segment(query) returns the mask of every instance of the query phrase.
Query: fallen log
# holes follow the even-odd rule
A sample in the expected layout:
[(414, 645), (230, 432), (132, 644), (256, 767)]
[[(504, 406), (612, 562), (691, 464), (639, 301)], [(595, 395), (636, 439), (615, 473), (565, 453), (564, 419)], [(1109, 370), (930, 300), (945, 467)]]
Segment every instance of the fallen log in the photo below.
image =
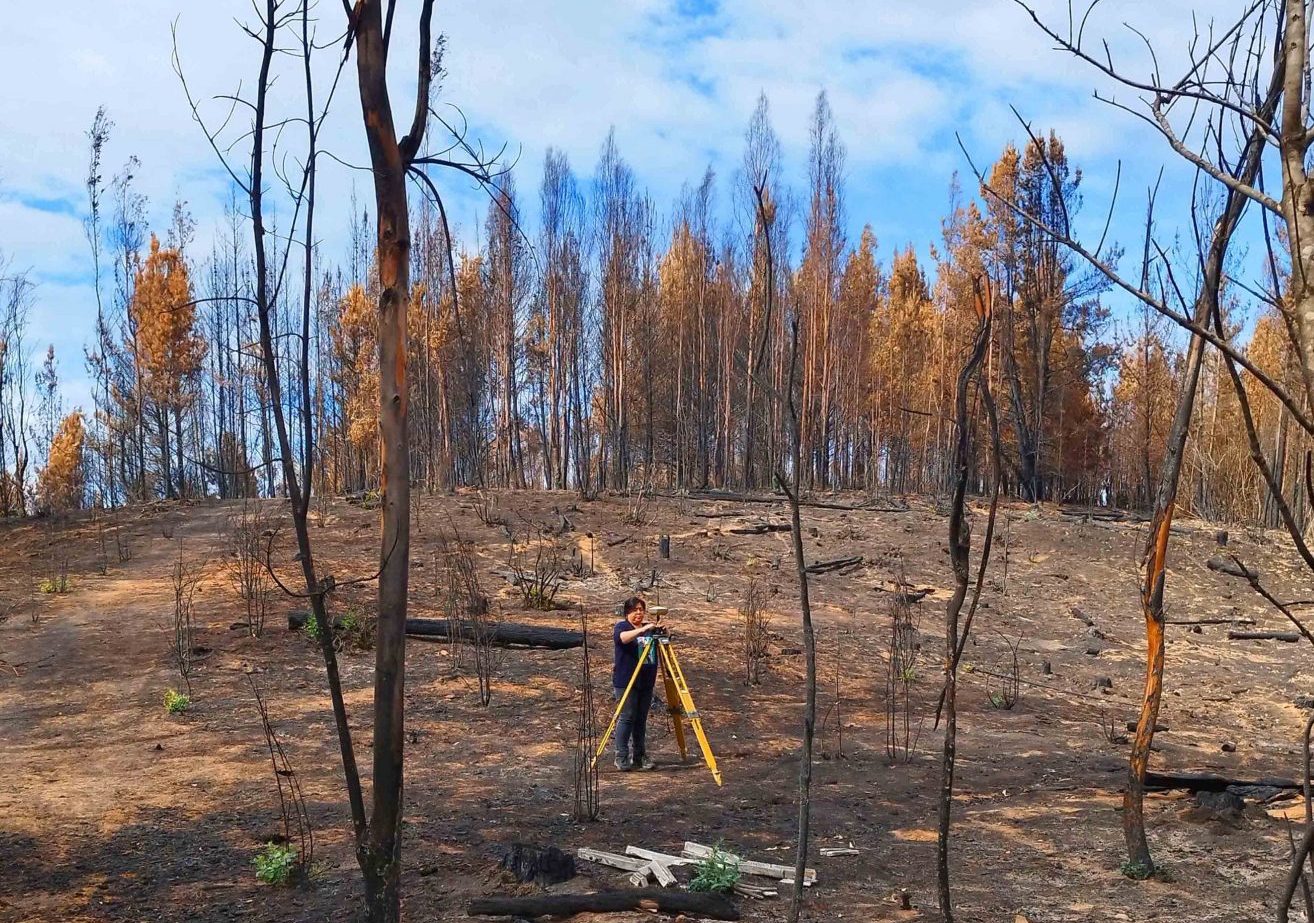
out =
[(1220, 792), (1234, 787), (1249, 788), (1298, 789), (1302, 786), (1296, 779), (1271, 778), (1247, 779), (1228, 777), (1212, 773), (1194, 772), (1151, 771), (1146, 774), (1145, 786), (1147, 790), (1168, 790), (1183, 789), (1195, 792), (1201, 791)]
[(727, 534), (748, 535), (756, 535), (780, 532), (788, 532), (792, 529), (790, 523), (754, 523), (729, 527), (721, 530)]
[[(535, 626), (510, 622), (490, 624), (485, 630), (489, 633), (488, 642), (496, 646), (537, 648), (558, 650), (580, 647), (583, 643), (583, 634), (577, 631), (546, 626)], [(452, 619), (411, 618), (406, 620), (406, 635), (419, 640), (442, 641), (451, 639), (453, 632)], [(302, 610), (288, 614), (288, 629), (293, 630), (303, 629), (310, 615)], [(471, 622), (457, 620), (457, 637), (470, 638), (476, 629)], [(334, 618), (332, 626), (336, 629), (341, 627), (341, 619)]]
[(1232, 557), (1225, 557), (1220, 555), (1209, 558), (1206, 563), (1207, 568), (1216, 572), (1248, 579), (1259, 577), (1258, 572), (1248, 567)]
[(890, 580), (882, 580), (877, 584), (876, 589), (896, 595), (904, 602), (915, 603), (919, 602), (935, 590), (930, 587), (916, 588)]
[(507, 916), (531, 919), (542, 916), (566, 917), (581, 913), (602, 913), (645, 910), (672, 913), (682, 913), (722, 920), (739, 921), (740, 915), (732, 901), (720, 894), (659, 889), (637, 889), (622, 891), (608, 891), (584, 894), (564, 894), (521, 897), (490, 897), (472, 900), (466, 911), (471, 916)]
[(843, 571), (861, 566), (865, 560), (861, 555), (824, 561), (815, 562), (805, 568), (809, 574), (817, 575), (837, 571)]
[(1254, 625), (1256, 619), (1238, 616), (1229, 618), (1225, 617), (1213, 618), (1170, 620), (1166, 620), (1164, 624), (1173, 625), (1180, 625), (1184, 626), (1226, 624), (1249, 625)]
[(1254, 631), (1234, 630), (1228, 632), (1228, 640), (1275, 640), (1288, 643), (1298, 642), (1302, 637), (1299, 632), (1265, 631)]
[[(704, 491), (692, 491), (685, 495), (659, 491), (657, 495), (682, 499), (764, 504), (782, 504), (787, 502), (787, 498), (782, 495), (753, 495), (722, 491), (708, 490)], [(844, 511), (898, 513), (908, 512), (910, 508), (906, 504), (895, 502), (884, 504), (873, 501), (858, 503), (847, 503), (810, 499), (800, 499), (799, 506)]]
[(1124, 511), (1119, 510), (1064, 506), (1060, 506), (1059, 511), (1060, 515), (1070, 519), (1086, 519), (1109, 522), (1118, 522), (1128, 519), (1128, 514)]

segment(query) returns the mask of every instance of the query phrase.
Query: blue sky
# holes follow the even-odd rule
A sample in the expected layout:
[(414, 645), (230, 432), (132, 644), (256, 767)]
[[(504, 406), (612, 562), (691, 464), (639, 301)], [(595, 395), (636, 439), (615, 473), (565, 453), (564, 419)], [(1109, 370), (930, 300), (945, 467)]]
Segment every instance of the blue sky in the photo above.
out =
[[(883, 259), (910, 242), (924, 255), (938, 238), (952, 174), (968, 172), (954, 133), (983, 165), (1022, 133), (1010, 105), (1042, 129), (1057, 128), (1085, 176), (1085, 228), (1095, 237), (1102, 226), (1117, 162), (1123, 162), (1122, 193), (1112, 235), (1128, 243), (1137, 240), (1146, 188), (1166, 164), (1159, 225), (1166, 233), (1184, 220), (1190, 175), (1145, 125), (1092, 99), (1093, 89), (1110, 89), (1092, 70), (1057, 53), (1012, 0), (830, 0), (625, 0), (546, 3), (502, 0), (462, 3), (438, 3), (435, 26), (449, 35), (445, 99), (460, 106), (476, 132), (494, 149), (506, 141), (519, 155), (517, 183), (532, 220), (541, 160), (548, 145), (564, 149), (582, 180), (591, 175), (602, 141), (614, 125), (622, 153), (662, 210), (710, 164), (717, 172), (722, 216), (729, 218), (728, 190), (742, 153), (744, 133), (759, 92), (767, 92), (790, 183), (803, 192), (809, 116), (818, 90), (826, 89), (846, 148), (849, 234), (873, 224)], [(0, 254), (36, 282), (29, 340), (34, 355), (54, 343), (70, 404), (89, 405), (81, 352), (95, 313), (83, 227), (86, 131), (99, 104), (117, 124), (105, 158), (108, 176), (131, 154), (141, 158), (140, 189), (150, 197), (152, 222), (164, 232), (175, 197), (186, 199), (198, 222), (197, 255), (217, 232), (227, 195), (222, 172), (192, 119), (170, 60), (175, 22), (181, 59), (194, 93), (205, 96), (229, 92), (255, 72), (256, 49), (233, 22), (251, 11), (247, 0), (135, 0), (131, 6), (74, 0), (33, 8), (12, 19), (0, 60), (0, 125)], [(1168, 71), (1188, 38), (1181, 23), (1234, 13), (1234, 3), (1106, 0), (1087, 30), (1111, 38), (1114, 53), (1144, 61), (1127, 21), (1154, 39)], [(361, 175), (331, 166), (323, 173), (319, 223), (325, 253), (344, 252), (350, 196)], [(348, 70), (325, 132), (326, 145), (348, 163), (366, 161), (353, 70)], [(419, 2), (399, 0), (394, 93), (398, 112), (409, 113), (414, 47), (407, 42)], [(480, 222), (485, 205), (469, 186), (445, 176), (458, 224), (468, 229)], [(340, 4), (321, 0), (322, 37), (339, 30)], [(1044, 14), (1066, 23), (1067, 3), (1038, 2)]]

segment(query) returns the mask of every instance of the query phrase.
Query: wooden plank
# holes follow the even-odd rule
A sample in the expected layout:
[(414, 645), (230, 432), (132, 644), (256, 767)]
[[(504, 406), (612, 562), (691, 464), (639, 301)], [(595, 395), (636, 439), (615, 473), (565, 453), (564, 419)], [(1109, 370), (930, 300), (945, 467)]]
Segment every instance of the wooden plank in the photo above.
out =
[(637, 888), (641, 888), (646, 885), (653, 872), (653, 865), (650, 861), (638, 870), (631, 873), (628, 877), (632, 885)]
[(647, 866), (648, 862), (645, 860), (588, 848), (579, 848), (576, 855), (580, 859), (635, 873)]
[[(737, 863), (741, 873), (779, 879), (792, 879), (794, 867), (745, 859), (736, 855), (692, 842), (685, 842), (683, 849), (684, 855), (692, 858), (703, 859), (711, 858), (714, 852), (719, 852), (728, 862)], [(816, 869), (806, 868), (804, 875), (805, 885), (816, 880)]]
[(734, 884), (734, 893), (747, 897), (754, 900), (759, 900), (776, 897), (779, 893), (776, 889), (754, 885), (741, 881)]
[(850, 847), (822, 847), (818, 849), (820, 857), (827, 858), (846, 856), (855, 856), (860, 854), (858, 849)]
[(626, 851), (627, 855), (648, 860), (653, 877), (663, 886), (670, 887), (679, 883), (676, 877), (670, 870), (672, 865), (690, 864), (691, 860), (650, 851), (628, 845)]
[(649, 860), (655, 860), (669, 867), (694, 864), (697, 860), (693, 858), (663, 853), (633, 846), (626, 846), (626, 855)]

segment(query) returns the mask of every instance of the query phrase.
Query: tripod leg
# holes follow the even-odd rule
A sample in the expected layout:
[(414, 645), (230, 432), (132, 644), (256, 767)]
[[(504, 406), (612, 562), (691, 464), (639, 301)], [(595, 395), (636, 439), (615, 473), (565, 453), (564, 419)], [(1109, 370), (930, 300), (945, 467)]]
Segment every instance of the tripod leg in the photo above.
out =
[(605, 750), (607, 744), (617, 724), (622, 711), (631, 692), (646, 658), (649, 648), (654, 642), (648, 641), (641, 650), (637, 666), (632, 674), (623, 694), (618, 702), (610, 723), (600, 741), (592, 762), (591, 766), (596, 766), (597, 761)]
[(679, 692), (684, 711), (690, 722), (706, 763), (719, 787), (722, 783), (722, 778), (709, 743), (705, 735), (697, 709), (677, 658), (673, 649), (668, 649), (666, 659), (672, 677)]
[(667, 708), (672, 720), (675, 738), (679, 749), (682, 761), (687, 761), (687, 745), (682, 720), (684, 710), (669, 661), (672, 654), (668, 644), (659, 646), (659, 651), (661, 655), (661, 667)]

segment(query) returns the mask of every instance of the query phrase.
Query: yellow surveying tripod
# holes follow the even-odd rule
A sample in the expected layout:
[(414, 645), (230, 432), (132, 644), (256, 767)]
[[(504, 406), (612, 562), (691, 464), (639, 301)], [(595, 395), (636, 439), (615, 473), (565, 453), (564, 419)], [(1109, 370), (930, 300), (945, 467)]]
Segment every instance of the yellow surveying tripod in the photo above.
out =
[(655, 646), (664, 683), (665, 697), (682, 760), (687, 760), (688, 755), (682, 717), (689, 720), (705, 760), (718, 786), (722, 785), (722, 778), (673, 646), (666, 630), (659, 628), (645, 639), (638, 658), (638, 663), (618, 703), (609, 726), (600, 741), (592, 765), (596, 765), (617, 725), (619, 717), (643, 667)]

